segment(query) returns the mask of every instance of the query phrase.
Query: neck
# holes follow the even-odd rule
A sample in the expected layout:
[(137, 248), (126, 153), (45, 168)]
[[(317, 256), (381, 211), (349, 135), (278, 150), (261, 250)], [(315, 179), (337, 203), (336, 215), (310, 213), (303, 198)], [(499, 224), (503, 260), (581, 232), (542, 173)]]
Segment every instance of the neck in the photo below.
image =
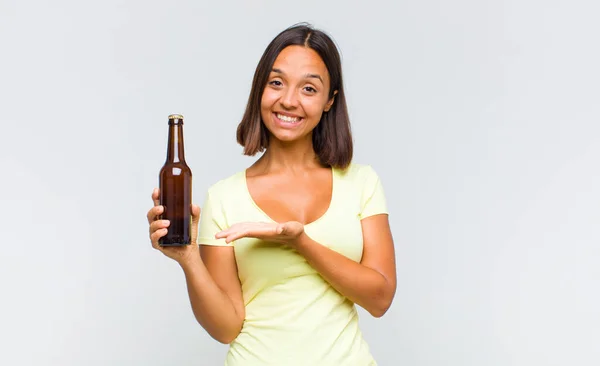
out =
[(269, 146), (257, 163), (266, 171), (279, 171), (283, 170), (290, 171), (304, 170), (319, 167), (323, 167), (313, 149), (312, 140), (312, 136), (309, 135), (304, 141), (282, 142), (272, 137), (269, 142)]
[(183, 135), (183, 129), (182, 125), (176, 125), (174, 124), (169, 126), (168, 146), (167, 151), (167, 161), (172, 162), (184, 162), (185, 160), (184, 152)]

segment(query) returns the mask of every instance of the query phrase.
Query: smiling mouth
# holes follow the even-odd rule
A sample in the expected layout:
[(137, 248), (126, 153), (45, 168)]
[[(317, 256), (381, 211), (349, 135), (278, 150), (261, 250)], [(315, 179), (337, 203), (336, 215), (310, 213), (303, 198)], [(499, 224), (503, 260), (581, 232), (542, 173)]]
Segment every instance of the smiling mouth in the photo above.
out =
[(294, 117), (285, 115), (278, 113), (273, 113), (276, 118), (282, 123), (289, 124), (297, 124), (303, 121), (303, 118), (301, 117)]

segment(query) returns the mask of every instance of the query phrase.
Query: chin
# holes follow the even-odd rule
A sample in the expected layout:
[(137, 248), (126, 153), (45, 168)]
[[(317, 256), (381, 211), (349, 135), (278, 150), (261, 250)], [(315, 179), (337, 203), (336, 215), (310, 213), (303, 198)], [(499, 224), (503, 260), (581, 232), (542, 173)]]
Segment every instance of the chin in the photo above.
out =
[(303, 138), (303, 137), (304, 136), (293, 133), (289, 133), (289, 131), (273, 131), (272, 129), (271, 133), (272, 137), (282, 142), (292, 142), (300, 140)]

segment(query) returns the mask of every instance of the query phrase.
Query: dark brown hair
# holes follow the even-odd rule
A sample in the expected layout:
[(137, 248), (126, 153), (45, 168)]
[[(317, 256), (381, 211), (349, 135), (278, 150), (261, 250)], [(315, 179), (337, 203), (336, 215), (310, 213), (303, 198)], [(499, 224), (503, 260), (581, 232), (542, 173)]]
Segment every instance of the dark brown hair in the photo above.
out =
[(313, 148), (321, 162), (325, 165), (344, 169), (351, 163), (353, 152), (353, 144), (349, 119), (343, 86), (341, 63), (340, 56), (333, 40), (321, 30), (314, 29), (310, 24), (300, 23), (287, 28), (276, 36), (266, 48), (256, 68), (249, 97), (244, 115), (237, 129), (237, 142), (244, 147), (244, 155), (252, 156), (268, 148), (269, 134), (261, 118), (261, 98), (274, 62), (281, 51), (288, 46), (295, 45), (305, 46), (317, 52), (322, 59), (330, 75), (330, 86), (328, 99), (331, 99), (336, 91), (334, 103), (328, 112), (324, 112), (312, 135)]

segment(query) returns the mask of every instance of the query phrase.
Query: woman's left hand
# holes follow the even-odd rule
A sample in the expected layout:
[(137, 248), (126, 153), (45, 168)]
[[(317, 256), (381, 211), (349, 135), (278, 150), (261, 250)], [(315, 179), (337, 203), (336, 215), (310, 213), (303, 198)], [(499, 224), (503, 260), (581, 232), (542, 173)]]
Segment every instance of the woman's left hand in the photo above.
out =
[(220, 232), (214, 236), (218, 239), (225, 238), (227, 244), (241, 238), (255, 238), (268, 241), (272, 241), (286, 244), (294, 246), (296, 241), (304, 232), (304, 225), (296, 221), (290, 221), (282, 223), (248, 222), (234, 224), (227, 229)]

